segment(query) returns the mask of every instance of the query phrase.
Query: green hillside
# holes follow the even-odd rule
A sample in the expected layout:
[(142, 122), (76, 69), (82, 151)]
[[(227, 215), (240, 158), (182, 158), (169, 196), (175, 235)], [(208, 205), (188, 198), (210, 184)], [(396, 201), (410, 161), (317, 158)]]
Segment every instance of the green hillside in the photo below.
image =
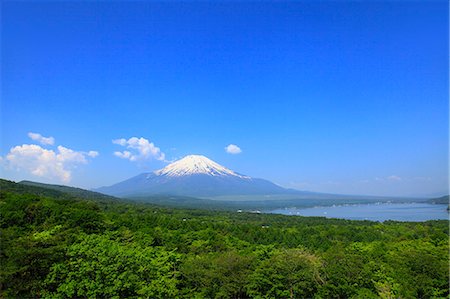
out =
[(69, 195), (75, 198), (85, 199), (92, 200), (118, 200), (118, 198), (100, 193), (86, 190), (84, 189), (62, 185), (57, 185), (40, 183), (29, 181), (21, 181), (17, 184), (41, 188), (43, 190), (47, 190), (46, 192), (50, 192), (49, 190), (54, 190), (62, 193), (66, 195)]
[(0, 184), (0, 298), (381, 298), (447, 298), (449, 294), (448, 252), (449, 222), (444, 220), (419, 223), (355, 221), (306, 217), (156, 207), (150, 204), (101, 200), (96, 198), (82, 199), (74, 195), (43, 186), (20, 184), (2, 180)]
[(68, 194), (54, 189), (44, 188), (40, 186), (34, 185), (36, 186), (30, 186), (21, 184), (11, 181), (0, 179), (0, 192), (12, 192), (18, 194), (32, 194), (42, 196), (46, 196), (58, 198), (64, 198), (68, 197), (73, 198)]

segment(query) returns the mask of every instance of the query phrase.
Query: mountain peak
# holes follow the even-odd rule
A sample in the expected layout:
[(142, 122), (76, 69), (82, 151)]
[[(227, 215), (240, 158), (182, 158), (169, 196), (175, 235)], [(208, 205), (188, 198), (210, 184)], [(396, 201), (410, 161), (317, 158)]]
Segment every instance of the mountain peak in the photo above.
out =
[(137, 196), (160, 195), (174, 195), (204, 197), (209, 197), (235, 195), (256, 195), (279, 194), (291, 194), (292, 192), (263, 179), (257, 179), (239, 174), (217, 163), (202, 155), (189, 155), (170, 164), (163, 168), (152, 173), (143, 173), (124, 181), (111, 186), (98, 189), (101, 192), (118, 196)]
[(213, 176), (233, 176), (241, 178), (249, 178), (249, 177), (240, 175), (229, 169), (217, 163), (202, 155), (188, 155), (183, 158), (172, 163), (167, 166), (166, 167), (155, 172), (156, 175), (175, 177), (197, 174), (203, 174)]

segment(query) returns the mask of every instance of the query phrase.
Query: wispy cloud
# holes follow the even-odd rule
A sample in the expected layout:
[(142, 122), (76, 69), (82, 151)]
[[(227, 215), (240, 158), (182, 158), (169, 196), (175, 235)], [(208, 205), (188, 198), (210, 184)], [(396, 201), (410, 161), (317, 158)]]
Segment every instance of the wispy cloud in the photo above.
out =
[(225, 147), (225, 151), (230, 154), (238, 154), (242, 152), (242, 151), (237, 145), (233, 144), (229, 144), (229, 145)]
[(392, 182), (401, 181), (404, 179), (402, 177), (395, 175), (389, 175), (391, 176), (383, 177), (377, 177), (376, 176), (375, 181), (381, 182), (385, 181), (386, 182), (390, 182), (388, 181)]
[(157, 160), (164, 161), (165, 159), (165, 154), (157, 147), (151, 142), (143, 137), (139, 138), (135, 137), (132, 137), (127, 140), (123, 138), (113, 140), (112, 142), (115, 144), (126, 147), (128, 150), (114, 152), (114, 155), (120, 158), (127, 159), (131, 161), (139, 161), (155, 159)]
[(40, 143), (43, 145), (54, 145), (55, 141), (56, 140), (52, 137), (45, 137), (38, 133), (29, 132), (28, 135), (31, 139)]
[(79, 164), (88, 164), (87, 156), (92, 157), (97, 156), (98, 152), (93, 151), (87, 152), (81, 152), (70, 149), (63, 146), (58, 146), (56, 151), (47, 149), (35, 144), (24, 144), (12, 147), (5, 158), (6, 166), (19, 171), (24, 171), (38, 177), (42, 177), (50, 179), (57, 179), (66, 183), (70, 181), (72, 177), (72, 168)]
[(402, 178), (396, 175), (391, 175), (387, 177), (387, 180), (392, 181), (401, 181), (402, 179)]

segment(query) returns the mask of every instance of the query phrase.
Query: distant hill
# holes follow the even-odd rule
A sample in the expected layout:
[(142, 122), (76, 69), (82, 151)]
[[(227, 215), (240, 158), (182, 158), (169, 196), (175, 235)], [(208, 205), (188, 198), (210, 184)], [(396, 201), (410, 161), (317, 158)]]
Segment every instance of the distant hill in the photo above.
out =
[(56, 197), (63, 196), (68, 196), (62, 192), (50, 189), (34, 186), (28, 186), (11, 181), (3, 179), (0, 179), (0, 191), (3, 192), (9, 192), (19, 194), (32, 194), (42, 196)]
[(449, 197), (449, 195), (445, 195), (447, 196), (444, 196), (436, 198), (429, 199), (428, 202), (436, 204), (449, 204), (450, 195)]
[(30, 186), (43, 188), (57, 191), (65, 193), (77, 198), (87, 199), (92, 200), (119, 200), (116, 197), (108, 195), (93, 191), (91, 191), (75, 187), (71, 187), (63, 185), (59, 185), (47, 184), (29, 181), (22, 181), (18, 183), (20, 184)]
[(86, 190), (78, 188), (65, 186), (61, 185), (56, 185), (40, 183), (28, 181), (22, 181), (18, 183), (8, 180), (0, 179), (0, 192), (11, 192), (19, 194), (31, 194), (48, 197), (64, 199), (81, 199), (98, 201), (105, 202), (111, 201), (115, 201), (119, 200), (118, 198), (96, 192)]

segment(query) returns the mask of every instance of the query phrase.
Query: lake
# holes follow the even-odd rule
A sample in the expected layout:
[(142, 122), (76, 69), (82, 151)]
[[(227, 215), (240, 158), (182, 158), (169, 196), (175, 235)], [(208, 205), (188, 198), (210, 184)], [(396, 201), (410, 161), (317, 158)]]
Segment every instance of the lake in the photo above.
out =
[(341, 205), (306, 208), (288, 208), (269, 211), (269, 213), (272, 213), (288, 215), (311, 216), (320, 216), (330, 218), (338, 218), (354, 220), (359, 220), (384, 221), (388, 220), (405, 221), (423, 221), (441, 219), (448, 219), (449, 215), (447, 211), (447, 205), (422, 203), (377, 203), (373, 204)]

